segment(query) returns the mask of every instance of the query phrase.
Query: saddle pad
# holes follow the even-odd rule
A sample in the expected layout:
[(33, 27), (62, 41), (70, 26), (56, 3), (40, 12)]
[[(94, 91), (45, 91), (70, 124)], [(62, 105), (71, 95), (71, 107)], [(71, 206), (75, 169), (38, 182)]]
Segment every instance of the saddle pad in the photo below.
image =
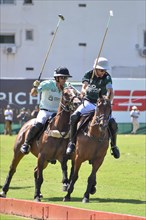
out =
[[(69, 133), (64, 132), (60, 132), (57, 130), (50, 130), (46, 133), (48, 133), (48, 137), (49, 136), (57, 138), (64, 138), (65, 139), (69, 138)], [(64, 137), (64, 135), (65, 135), (65, 136)]]

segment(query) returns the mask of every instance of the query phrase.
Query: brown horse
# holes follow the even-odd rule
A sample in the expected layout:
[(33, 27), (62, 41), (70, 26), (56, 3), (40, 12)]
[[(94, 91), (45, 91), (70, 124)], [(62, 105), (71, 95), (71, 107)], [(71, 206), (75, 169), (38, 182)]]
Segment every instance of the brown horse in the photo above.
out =
[[(39, 150), (42, 150), (43, 147), (45, 147), (47, 151), (45, 152), (47, 155), (47, 159), (43, 164), (43, 168), (45, 169), (50, 161), (56, 159), (60, 160), (63, 176), (62, 182), (64, 186), (63, 190), (65, 190), (69, 181), (67, 175), (67, 162), (68, 158), (65, 157), (64, 156), (65, 149), (68, 142), (69, 121), (71, 112), (75, 110), (80, 102), (78, 95), (76, 90), (70, 86), (64, 89), (59, 106), (57, 114), (48, 125), (46, 130), (44, 131), (39, 140), (34, 140), (31, 147), (31, 153), (36, 157), (40, 157)], [(24, 124), (24, 125), (19, 132), (16, 138), (15, 144), (14, 147), (14, 154), (10, 167), (5, 183), (0, 194), (0, 197), (6, 197), (7, 192), (8, 192), (11, 181), (14, 174), (18, 165), (21, 160), (25, 155), (21, 153), (20, 149), (22, 144), (23, 144), (26, 136), (35, 119), (33, 119)]]
[(110, 100), (106, 97), (102, 97), (101, 94), (98, 100), (97, 99), (97, 104), (95, 112), (93, 117), (86, 130), (80, 128), (77, 135), (76, 150), (74, 154), (74, 170), (69, 187), (68, 187), (66, 196), (64, 197), (63, 201), (70, 201), (71, 197), (71, 193), (72, 193), (74, 189), (74, 185), (78, 178), (78, 173), (82, 163), (87, 160), (91, 161), (92, 166), (92, 170), (90, 176), (88, 177), (88, 181), (86, 191), (82, 200), (84, 203), (89, 202), (89, 198), (90, 194), (94, 194), (96, 191), (96, 174), (99, 168), (102, 164), (106, 155), (109, 143), (109, 138), (108, 125), (109, 117), (111, 113), (111, 105)]
[(38, 161), (37, 166), (35, 169), (34, 175), (35, 179), (35, 193), (34, 197), (36, 201), (41, 201), (41, 195), (40, 197), (41, 191), (41, 186), (43, 182), (43, 172), (45, 165), (48, 160), (56, 159), (61, 163), (63, 174), (63, 182), (62, 180), (63, 186), (64, 184), (67, 190), (67, 188), (69, 183), (69, 179), (66, 178), (67, 174), (67, 161), (69, 158), (66, 154), (66, 148), (68, 143), (69, 133), (69, 127), (70, 113), (76, 109), (81, 102), (79, 98), (73, 94), (74, 89), (72, 89), (72, 90), (68, 88), (64, 90), (61, 103), (60, 104), (57, 115), (55, 117), (49, 125), (46, 130), (41, 137), (39, 146), (38, 147), (39, 152), (38, 157)]

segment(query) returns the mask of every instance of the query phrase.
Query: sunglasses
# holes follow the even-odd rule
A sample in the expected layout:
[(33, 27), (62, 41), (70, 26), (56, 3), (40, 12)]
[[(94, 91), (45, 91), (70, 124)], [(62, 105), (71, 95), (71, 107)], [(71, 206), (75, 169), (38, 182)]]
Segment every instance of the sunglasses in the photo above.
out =
[(67, 80), (69, 78), (65, 76), (60, 76), (60, 79), (65, 80)]

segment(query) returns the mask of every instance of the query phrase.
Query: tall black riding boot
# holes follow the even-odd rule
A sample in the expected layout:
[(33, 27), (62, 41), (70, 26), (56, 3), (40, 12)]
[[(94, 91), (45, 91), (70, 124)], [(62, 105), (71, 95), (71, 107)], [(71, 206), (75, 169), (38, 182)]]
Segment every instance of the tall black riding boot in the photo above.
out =
[(114, 118), (111, 118), (109, 121), (109, 132), (111, 140), (111, 153), (114, 157), (114, 158), (118, 159), (120, 157), (120, 153), (119, 149), (116, 145), (117, 133), (118, 127), (116, 122)]
[(28, 154), (30, 150), (31, 145), (34, 139), (39, 133), (42, 129), (44, 125), (41, 123), (37, 123), (33, 125), (30, 129), (28, 133), (25, 141), (23, 145), (21, 146), (20, 151), (24, 154)]
[(67, 147), (66, 153), (67, 155), (71, 155), (74, 151), (75, 150), (76, 136), (77, 125), (80, 118), (81, 113), (80, 112), (76, 112), (76, 114), (72, 114), (70, 120), (70, 141)]

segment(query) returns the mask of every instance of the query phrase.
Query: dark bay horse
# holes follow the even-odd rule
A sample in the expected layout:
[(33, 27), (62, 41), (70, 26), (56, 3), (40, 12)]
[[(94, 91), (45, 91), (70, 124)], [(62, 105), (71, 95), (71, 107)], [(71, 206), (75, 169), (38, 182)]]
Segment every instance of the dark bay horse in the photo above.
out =
[(98, 100), (97, 99), (97, 104), (95, 112), (93, 117), (86, 130), (84, 130), (80, 129), (77, 135), (76, 150), (74, 154), (74, 170), (69, 187), (68, 187), (66, 196), (64, 197), (63, 201), (70, 201), (71, 199), (71, 193), (72, 193), (74, 189), (74, 185), (78, 178), (78, 173), (82, 163), (87, 160), (91, 161), (92, 168), (90, 176), (88, 178), (87, 187), (82, 202), (86, 203), (89, 202), (89, 198), (90, 194), (94, 194), (96, 191), (96, 174), (99, 168), (102, 164), (106, 155), (109, 143), (109, 138), (108, 125), (109, 117), (111, 113), (111, 105), (110, 100), (106, 97), (102, 97), (101, 94)]
[[(79, 98), (73, 93), (73, 88), (72, 90), (66, 89), (63, 93), (62, 99), (57, 114), (49, 125), (46, 130), (41, 137), (39, 146), (38, 147), (39, 154), (38, 155), (38, 161), (37, 166), (35, 169), (34, 175), (35, 179), (35, 192), (34, 199), (37, 201), (41, 201), (41, 186), (43, 182), (43, 172), (45, 165), (48, 160), (57, 159), (61, 164), (62, 169), (63, 173), (63, 182), (62, 180), (63, 186), (64, 184), (67, 190), (67, 188), (69, 183), (69, 179), (66, 178), (67, 174), (67, 161), (69, 158), (66, 154), (66, 149), (69, 139), (69, 127), (70, 113), (76, 109), (81, 102)], [(72, 174), (72, 169), (71, 172)]]
[[(34, 140), (31, 147), (31, 153), (36, 157), (40, 157), (39, 150), (42, 150), (43, 147), (47, 148), (46, 149), (47, 159), (43, 165), (44, 170), (47, 166), (50, 160), (54, 159), (58, 159), (60, 162), (63, 175), (62, 183), (65, 185), (63, 189), (65, 190), (69, 181), (67, 175), (67, 162), (68, 158), (65, 157), (63, 161), (63, 158), (66, 146), (68, 142), (69, 121), (71, 112), (75, 110), (80, 102), (80, 100), (78, 97), (77, 91), (73, 88), (69, 86), (64, 89), (59, 106), (57, 114), (52, 121), (48, 125), (47, 129), (44, 131), (39, 140)], [(23, 144), (28, 131), (34, 122), (35, 120), (34, 118), (23, 125), (16, 138), (14, 146), (14, 154), (10, 167), (4, 186), (2, 188), (2, 192), (0, 193), (0, 197), (6, 197), (7, 192), (8, 192), (11, 181), (14, 174), (18, 165), (21, 160), (25, 155), (21, 153), (20, 149), (22, 144)]]

